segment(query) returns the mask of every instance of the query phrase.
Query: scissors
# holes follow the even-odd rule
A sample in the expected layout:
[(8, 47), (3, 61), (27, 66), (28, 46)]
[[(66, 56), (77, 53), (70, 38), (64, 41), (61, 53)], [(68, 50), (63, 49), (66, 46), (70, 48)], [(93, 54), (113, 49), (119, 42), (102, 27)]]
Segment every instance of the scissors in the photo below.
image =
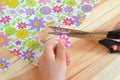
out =
[[(57, 30), (54, 32), (48, 32), (49, 34), (60, 35), (68, 35), (70, 37), (80, 38), (89, 39), (97, 40), (99, 43), (109, 49), (110, 53), (115, 53), (120, 52), (120, 29), (106, 32), (89, 32), (77, 30), (64, 28), (59, 27), (49, 26), (50, 28), (55, 29)], [(117, 46), (119, 49), (114, 50), (112, 47), (113, 45)]]

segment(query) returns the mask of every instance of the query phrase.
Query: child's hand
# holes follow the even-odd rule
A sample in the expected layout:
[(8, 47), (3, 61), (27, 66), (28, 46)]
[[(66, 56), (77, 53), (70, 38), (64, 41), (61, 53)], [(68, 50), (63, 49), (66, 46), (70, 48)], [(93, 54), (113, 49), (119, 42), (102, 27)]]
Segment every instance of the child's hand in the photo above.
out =
[(47, 44), (45, 47), (44, 52), (41, 56), (40, 58), (39, 65), (40, 80), (65, 80), (66, 72), (66, 66), (69, 65), (70, 61), (70, 57), (68, 53), (67, 53), (65, 48), (64, 48), (63, 44), (60, 43), (55, 46), (51, 44)]

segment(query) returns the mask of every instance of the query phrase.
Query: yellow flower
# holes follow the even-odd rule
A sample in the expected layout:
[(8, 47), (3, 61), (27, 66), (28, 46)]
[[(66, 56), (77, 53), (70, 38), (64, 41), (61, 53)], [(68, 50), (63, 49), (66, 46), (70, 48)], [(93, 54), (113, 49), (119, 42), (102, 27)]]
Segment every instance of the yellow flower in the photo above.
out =
[(0, 5), (5, 6), (7, 6), (9, 1), (10, 0), (0, 0)]
[(8, 6), (11, 8), (14, 8), (18, 6), (19, 5), (19, 1), (17, 0), (9, 0)]
[(29, 32), (26, 30), (21, 29), (21, 30), (18, 31), (16, 35), (18, 38), (23, 39), (27, 38), (29, 36)]

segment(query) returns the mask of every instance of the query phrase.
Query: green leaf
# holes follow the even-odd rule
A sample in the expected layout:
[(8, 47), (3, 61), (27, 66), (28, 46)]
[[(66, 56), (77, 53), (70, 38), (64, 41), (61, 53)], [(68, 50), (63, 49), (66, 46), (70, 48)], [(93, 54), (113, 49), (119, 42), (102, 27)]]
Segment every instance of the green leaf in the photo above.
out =
[(8, 47), (9, 50), (15, 47), (12, 45)]

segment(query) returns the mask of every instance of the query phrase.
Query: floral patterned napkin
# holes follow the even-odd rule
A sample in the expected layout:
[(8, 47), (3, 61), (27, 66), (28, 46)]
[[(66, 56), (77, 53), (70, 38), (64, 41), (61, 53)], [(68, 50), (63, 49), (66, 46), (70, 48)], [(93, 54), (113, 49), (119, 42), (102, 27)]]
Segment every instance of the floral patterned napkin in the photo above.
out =
[[(100, 0), (0, 0), (0, 47), (4, 48), (10, 51), (11, 53), (16, 55), (27, 61), (29, 61), (31, 64), (38, 65), (38, 59), (41, 54), (43, 50), (44, 45), (41, 41), (40, 43), (40, 39), (37, 34), (40, 32), (44, 31), (45, 28), (47, 23), (54, 24), (63, 24), (69, 26), (73, 26), (71, 25), (77, 26), (74, 28), (79, 28), (84, 21), (86, 17), (96, 6), (99, 1)], [(69, 38), (65, 35), (63, 35), (58, 37), (56, 42), (60, 42), (58, 41), (64, 42), (65, 46), (67, 46), (66, 43), (68, 44), (69, 43), (70, 45), (70, 41)], [(58, 32), (60, 30), (53, 30)]]

